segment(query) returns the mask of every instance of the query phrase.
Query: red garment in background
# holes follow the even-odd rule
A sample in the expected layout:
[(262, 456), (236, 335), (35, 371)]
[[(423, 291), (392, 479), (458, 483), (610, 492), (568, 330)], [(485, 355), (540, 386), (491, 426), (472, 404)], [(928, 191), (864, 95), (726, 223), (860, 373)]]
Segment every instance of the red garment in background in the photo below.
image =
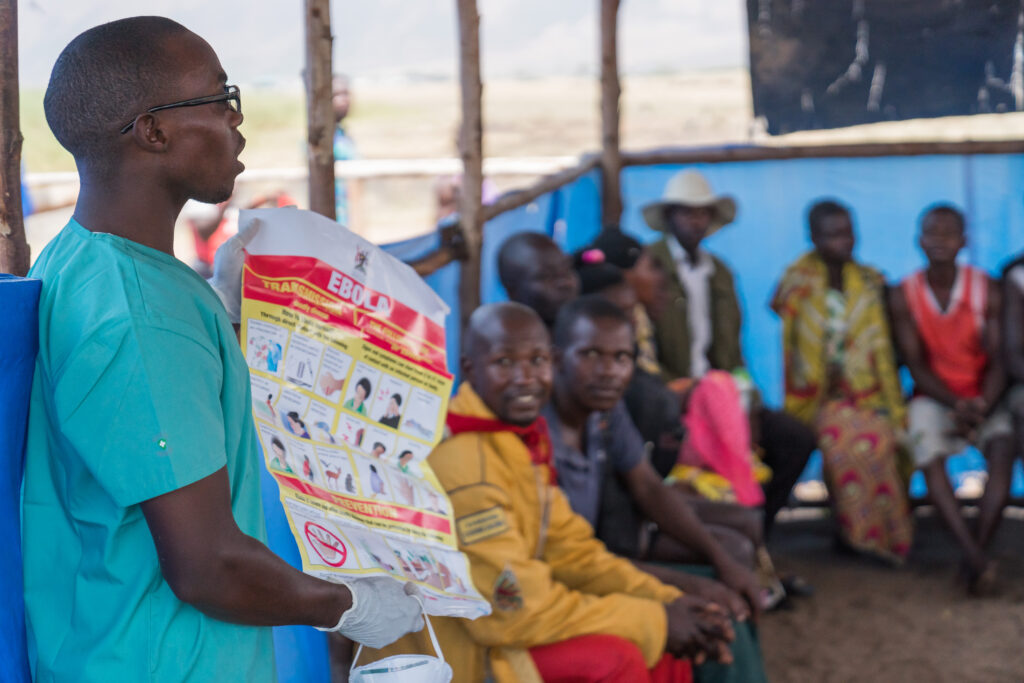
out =
[(907, 277), (902, 284), (904, 295), (923, 345), (928, 365), (953, 393), (962, 398), (973, 398), (981, 395), (981, 385), (988, 359), (982, 337), (988, 290), (988, 278), (982, 270), (960, 264), (946, 311), (941, 310), (927, 281), (925, 271), (921, 270)]
[(692, 391), (687, 412), (683, 418), (687, 431), (687, 437), (682, 449), (680, 462), (715, 472), (730, 482), (738, 504), (754, 507), (764, 503), (764, 494), (753, 473), (749, 419), (742, 406), (740, 394), (732, 377), (728, 372), (714, 370), (707, 373)]
[(693, 683), (692, 669), (689, 661), (677, 659), (668, 654), (664, 655), (654, 669), (648, 670), (642, 654), (635, 644), (616, 636), (595, 634), (578, 637), (552, 644), (531, 648), (529, 652), (542, 679), (547, 683), (613, 683), (617, 682), (642, 683), (646, 681), (653, 683)]

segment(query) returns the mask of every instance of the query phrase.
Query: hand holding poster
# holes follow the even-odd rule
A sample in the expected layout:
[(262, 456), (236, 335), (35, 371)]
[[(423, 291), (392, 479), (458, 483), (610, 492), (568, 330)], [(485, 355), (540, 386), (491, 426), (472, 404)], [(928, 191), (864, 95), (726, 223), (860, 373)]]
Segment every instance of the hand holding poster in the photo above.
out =
[(290, 209), (242, 211), (240, 226), (257, 220), (261, 226), (248, 246), (243, 278), (242, 343), (250, 370), (254, 416), (267, 467), (280, 486), (282, 503), (308, 573), (329, 580), (355, 576), (384, 575), (417, 583), (425, 595), (428, 614), (476, 618), (490, 611), (471, 583), (467, 560), (457, 549), (450, 503), (425, 459), (441, 436), (452, 384), (445, 357), (444, 302), (407, 266), (336, 223), (314, 213)]

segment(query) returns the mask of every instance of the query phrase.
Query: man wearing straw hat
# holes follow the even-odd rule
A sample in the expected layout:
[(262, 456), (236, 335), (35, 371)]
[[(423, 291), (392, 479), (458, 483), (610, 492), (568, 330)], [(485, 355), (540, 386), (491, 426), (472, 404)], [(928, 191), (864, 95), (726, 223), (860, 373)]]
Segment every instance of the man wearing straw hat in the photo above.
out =
[[(741, 313), (732, 273), (723, 261), (702, 248), (702, 240), (736, 219), (737, 205), (732, 197), (715, 194), (706, 178), (696, 170), (684, 170), (670, 178), (661, 199), (643, 207), (643, 217), (650, 227), (664, 234), (663, 238), (650, 247), (652, 255), (666, 272), (669, 304), (655, 321), (659, 361), (668, 380), (684, 377), (699, 378), (712, 370), (736, 371), (744, 368), (740, 339)], [(788, 500), (789, 492), (816, 446), (814, 433), (797, 420), (780, 412), (769, 410), (755, 404), (752, 408), (752, 438), (763, 450), (763, 459), (773, 470), (772, 480), (765, 487), (765, 529), (770, 530), (774, 516)]]

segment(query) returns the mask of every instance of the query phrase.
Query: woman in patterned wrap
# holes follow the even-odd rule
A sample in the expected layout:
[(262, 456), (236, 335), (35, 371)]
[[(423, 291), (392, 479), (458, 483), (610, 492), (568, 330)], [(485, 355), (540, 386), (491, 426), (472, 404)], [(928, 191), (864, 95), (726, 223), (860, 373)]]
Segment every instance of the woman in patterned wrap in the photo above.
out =
[(897, 434), (904, 429), (905, 412), (884, 301), (884, 279), (878, 271), (853, 261), (854, 234), (850, 211), (836, 201), (818, 201), (809, 212), (810, 235), (815, 248), (787, 267), (770, 305), (782, 320), (785, 375), (785, 410), (816, 428), (824, 463), (824, 473), (839, 527), (839, 542), (853, 549), (900, 564), (910, 549), (913, 531), (905, 484), (898, 471), (896, 459)]

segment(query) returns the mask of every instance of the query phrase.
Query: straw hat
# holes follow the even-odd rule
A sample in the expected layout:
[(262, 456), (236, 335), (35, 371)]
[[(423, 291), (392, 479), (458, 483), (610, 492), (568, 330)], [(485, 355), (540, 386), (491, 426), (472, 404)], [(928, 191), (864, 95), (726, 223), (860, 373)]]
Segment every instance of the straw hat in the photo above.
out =
[(706, 178), (696, 170), (683, 170), (672, 176), (666, 186), (661, 200), (645, 205), (642, 210), (643, 217), (650, 227), (659, 231), (671, 233), (671, 227), (666, 220), (665, 209), (672, 206), (703, 207), (711, 208), (713, 213), (708, 235), (734, 220), (736, 215), (736, 202), (732, 197), (723, 195), (719, 196), (714, 194)]

